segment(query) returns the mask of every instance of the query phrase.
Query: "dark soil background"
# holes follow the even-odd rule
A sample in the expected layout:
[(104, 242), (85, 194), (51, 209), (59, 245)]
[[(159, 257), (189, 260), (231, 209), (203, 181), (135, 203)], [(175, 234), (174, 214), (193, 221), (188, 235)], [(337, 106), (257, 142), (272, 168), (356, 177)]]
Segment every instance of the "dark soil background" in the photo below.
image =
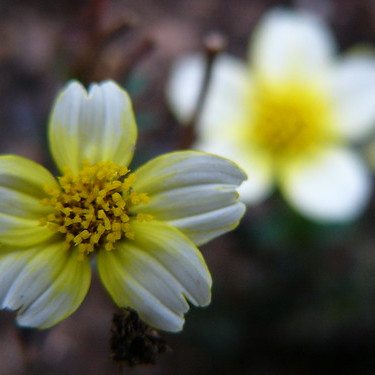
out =
[[(205, 309), (193, 308), (187, 315), (185, 329), (179, 334), (162, 333), (172, 350), (159, 356), (155, 365), (124, 368), (123, 374), (139, 375), (180, 374), (244, 375), (375, 374), (375, 204), (374, 199), (361, 219), (348, 225), (324, 226), (309, 222), (290, 210), (277, 193), (262, 206), (250, 208), (238, 229), (201, 248), (214, 279), (213, 303)], [(375, 45), (375, 0), (355, 0), (276, 1), (266, 0), (86, 0), (0, 0), (0, 153), (13, 153), (32, 158), (55, 171), (48, 149), (46, 134), (49, 110), (57, 92), (68, 79), (77, 78), (86, 83), (112, 77), (131, 92), (140, 131), (134, 166), (162, 153), (176, 149), (181, 132), (177, 122), (169, 112), (165, 100), (165, 85), (173, 61), (184, 53), (201, 50), (208, 32), (217, 31), (227, 38), (227, 51), (245, 58), (249, 36), (263, 13), (275, 5), (310, 9), (325, 18), (336, 36), (340, 52), (359, 44)], [(76, 313), (49, 331), (20, 332), (14, 324), (14, 314), (0, 311), (0, 375), (33, 374), (43, 375), (120, 374), (118, 366), (110, 360), (109, 340), (112, 314), (117, 310), (98, 281), (94, 280), (88, 296)]]

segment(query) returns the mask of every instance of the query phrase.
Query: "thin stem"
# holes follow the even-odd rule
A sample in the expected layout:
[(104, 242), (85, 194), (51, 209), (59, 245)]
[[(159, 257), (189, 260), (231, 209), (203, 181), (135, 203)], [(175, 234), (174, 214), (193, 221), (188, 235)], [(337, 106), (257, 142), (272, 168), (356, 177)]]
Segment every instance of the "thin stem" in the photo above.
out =
[(155, 46), (155, 42), (151, 37), (147, 36), (141, 36), (134, 45), (133, 48), (128, 50), (125, 57), (122, 61), (122, 66), (117, 71), (123, 76), (116, 79), (126, 79), (137, 64), (146, 56), (151, 53)]
[(210, 86), (213, 70), (215, 60), (219, 53), (223, 51), (226, 45), (226, 39), (219, 33), (215, 32), (208, 35), (204, 40), (204, 48), (206, 64), (201, 87), (193, 114), (184, 126), (184, 130), (180, 140), (179, 148), (184, 149), (190, 147), (194, 142), (196, 138), (196, 132), (197, 124), (199, 120), (207, 98), (207, 94)]

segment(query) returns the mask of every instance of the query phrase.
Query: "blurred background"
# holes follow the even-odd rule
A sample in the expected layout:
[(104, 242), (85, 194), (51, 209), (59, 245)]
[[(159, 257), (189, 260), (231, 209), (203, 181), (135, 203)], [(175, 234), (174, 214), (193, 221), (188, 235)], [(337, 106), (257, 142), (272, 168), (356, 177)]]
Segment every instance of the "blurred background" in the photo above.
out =
[[(212, 304), (204, 309), (192, 308), (186, 317), (185, 329), (179, 334), (162, 334), (172, 349), (158, 358), (156, 365), (124, 369), (123, 374), (182, 374), (282, 375), (291, 374), (375, 374), (375, 199), (371, 201), (366, 211), (358, 221), (344, 225), (320, 225), (303, 218), (289, 208), (277, 192), (263, 204), (249, 209), (239, 228), (201, 248), (214, 280)], [(330, 26), (342, 52), (357, 44), (375, 45), (375, 2), (371, 0), (318, 0), (312, 1), (226, 0), (128, 0), (0, 0), (0, 152), (22, 155), (37, 161), (55, 171), (48, 149), (46, 134), (49, 110), (57, 92), (68, 79), (77, 78), (87, 83), (113, 77), (129, 91), (133, 99), (140, 135), (133, 168), (157, 155), (177, 149), (181, 133), (178, 123), (168, 109), (165, 98), (165, 86), (173, 61), (185, 53), (202, 50), (204, 37), (211, 31), (219, 31), (227, 38), (227, 51), (245, 59), (249, 36), (264, 12), (276, 5), (309, 9), (324, 18)], [(112, 314), (116, 309), (98, 281), (94, 280), (88, 296), (76, 313), (49, 331), (33, 334), (31, 347), (22, 347), (12, 313), (0, 311), (0, 375), (24, 374), (23, 349), (33, 363), (29, 373), (42, 375), (119, 374), (118, 366), (110, 360), (109, 340)]]

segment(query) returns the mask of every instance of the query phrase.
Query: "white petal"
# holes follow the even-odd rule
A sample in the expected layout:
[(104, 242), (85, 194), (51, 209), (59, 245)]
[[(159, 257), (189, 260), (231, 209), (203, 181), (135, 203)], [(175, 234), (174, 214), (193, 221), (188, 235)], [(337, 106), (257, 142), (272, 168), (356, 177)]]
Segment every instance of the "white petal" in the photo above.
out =
[[(246, 98), (250, 85), (250, 78), (245, 64), (239, 60), (226, 54), (218, 55), (213, 68), (212, 76), (201, 116), (198, 122), (198, 132), (205, 134), (209, 134), (213, 131), (220, 132), (221, 127), (226, 127), (230, 124), (236, 122), (238, 118), (243, 116), (247, 106)], [(167, 89), (167, 97), (172, 109), (181, 122), (185, 123), (192, 116), (198, 100), (198, 96), (202, 85), (205, 67), (205, 62), (203, 56), (199, 55), (190, 55), (177, 62), (173, 68)]]
[(90, 282), (90, 268), (87, 260), (80, 261), (76, 252), (68, 252), (62, 249), (62, 243), (45, 243), (33, 248), (6, 253), (0, 257), (0, 298), (1, 308), (17, 310), (17, 320), (20, 325), (39, 328), (47, 328), (59, 322), (74, 312), (78, 307), (87, 293)]
[(135, 191), (148, 193), (151, 199), (149, 203), (134, 207), (134, 211), (152, 214), (156, 220), (169, 222), (181, 230), (197, 244), (206, 242), (213, 238), (234, 228), (238, 223), (244, 212), (244, 205), (237, 200), (238, 196), (236, 189), (246, 177), (244, 173), (230, 161), (210, 154), (194, 151), (170, 153), (156, 158), (147, 163), (135, 172), (136, 180), (134, 187)]
[(370, 176), (361, 159), (355, 154), (348, 150), (336, 149), (327, 151), (317, 155), (315, 159), (296, 164), (285, 169), (281, 177), (281, 187), (286, 197), (295, 208), (305, 215), (313, 219), (320, 221), (327, 221), (342, 222), (355, 219), (363, 210), (368, 202), (371, 190), (371, 181)]
[(3, 306), (3, 301), (9, 290), (14, 281), (22, 270), (29, 262), (35, 254), (35, 251), (30, 251), (15, 249), (12, 252), (10, 248), (5, 249), (5, 246), (1, 246), (0, 259), (0, 306)]
[(240, 202), (213, 211), (205, 212), (196, 215), (168, 221), (169, 224), (177, 228), (192, 240), (195, 244), (200, 245), (205, 243), (215, 238), (236, 228), (239, 222), (239, 219), (245, 214), (245, 205)]
[(255, 32), (249, 52), (251, 53), (250, 58), (257, 73), (262, 75), (262, 77), (272, 81), (278, 81), (286, 78), (297, 77), (304, 80), (313, 80), (320, 75), (325, 73), (330, 64), (335, 47), (331, 34), (320, 19), (311, 14), (300, 11), (290, 11), (280, 8), (270, 11), (266, 15), (259, 25)]
[(137, 131), (130, 99), (125, 91), (111, 81), (107, 81), (100, 84), (95, 84), (91, 86), (88, 92), (77, 82), (70, 83), (62, 92), (56, 101), (51, 116), (49, 130), (49, 137), (52, 154), (59, 168), (68, 167), (77, 172), (81, 167), (84, 160), (88, 160), (92, 163), (111, 160), (117, 164), (127, 166), (131, 160), (136, 142)]
[(181, 331), (184, 321), (184, 313), (189, 309), (183, 296), (185, 296), (195, 304), (205, 305), (209, 303), (210, 299), (211, 278), (202, 256), (192, 243), (176, 230), (164, 224), (156, 222), (134, 223), (135, 240), (123, 242), (113, 251), (107, 252), (103, 251), (98, 254), (98, 268), (101, 279), (114, 300), (121, 307), (132, 307), (138, 312), (142, 320), (154, 327), (168, 331)]
[(374, 130), (375, 126), (375, 56), (354, 54), (340, 61), (333, 77), (335, 106), (337, 107), (338, 124), (343, 135), (348, 138), (354, 140), (358, 140), (367, 136)]
[(274, 185), (274, 176), (272, 162), (268, 154), (258, 149), (253, 148), (248, 144), (243, 141), (233, 142), (215, 139), (210, 140), (208, 139), (197, 143), (196, 148), (200, 150), (219, 155), (234, 161), (238, 166), (244, 170), (248, 177), (241, 185), (238, 189), (240, 199), (250, 205), (255, 205), (260, 203), (266, 199), (272, 192)]
[(0, 157), (0, 185), (4, 187), (9, 188), (37, 199), (41, 199), (45, 197), (44, 188), (45, 185), (52, 185), (52, 187), (59, 187), (55, 179), (49, 171), (44, 168), (44, 167), (33, 161), (16, 155), (4, 155)]
[(138, 212), (149, 213), (159, 220), (165, 221), (188, 217), (207, 212), (216, 211), (218, 208), (230, 206), (237, 203), (238, 195), (232, 186), (226, 186), (219, 183), (213, 184), (193, 186), (183, 186), (153, 195), (149, 203), (143, 205), (134, 209)]
[(44, 226), (40, 226), (39, 220), (23, 218), (0, 213), (0, 243), (12, 246), (31, 246), (44, 241), (56, 235), (56, 233)]
[(48, 229), (39, 225), (39, 220), (48, 215), (52, 211), (47, 207), (43, 206), (41, 202), (46, 195), (43, 188), (47, 185), (58, 188), (57, 182), (49, 172), (40, 165), (32, 161), (18, 156), (7, 155), (0, 157), (0, 242), (12, 245), (24, 246), (28, 246), (47, 239), (54, 234)]

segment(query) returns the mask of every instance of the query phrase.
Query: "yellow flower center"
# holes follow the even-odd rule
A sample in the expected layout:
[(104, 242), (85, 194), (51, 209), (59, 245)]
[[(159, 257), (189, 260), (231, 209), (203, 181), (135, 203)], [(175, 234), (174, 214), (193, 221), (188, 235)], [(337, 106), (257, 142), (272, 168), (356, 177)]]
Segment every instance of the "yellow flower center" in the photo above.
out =
[(318, 90), (305, 87), (301, 84), (288, 85), (277, 87), (260, 87), (253, 101), (255, 105), (253, 111), (253, 125), (250, 135), (255, 143), (259, 145), (263, 150), (267, 150), (275, 159), (299, 155), (302, 153), (309, 152), (311, 149), (323, 144), (328, 140), (332, 138), (332, 119), (328, 99)]
[(129, 208), (135, 205), (148, 202), (149, 198), (146, 193), (136, 193), (132, 187), (135, 177), (127, 168), (119, 166), (111, 162), (99, 162), (93, 165), (86, 162), (80, 172), (75, 176), (67, 167), (64, 171), (64, 175), (58, 178), (61, 189), (57, 189), (50, 186), (45, 186), (45, 191), (50, 197), (43, 200), (44, 205), (53, 206), (54, 212), (41, 220), (41, 225), (47, 225), (65, 236), (65, 246), (67, 250), (72, 246), (78, 246), (81, 258), (91, 253), (99, 247), (109, 251), (114, 248), (114, 243), (124, 237), (133, 239), (134, 235), (131, 224), (132, 220), (145, 221), (153, 219), (151, 215), (143, 214), (133, 215), (129, 213)]

